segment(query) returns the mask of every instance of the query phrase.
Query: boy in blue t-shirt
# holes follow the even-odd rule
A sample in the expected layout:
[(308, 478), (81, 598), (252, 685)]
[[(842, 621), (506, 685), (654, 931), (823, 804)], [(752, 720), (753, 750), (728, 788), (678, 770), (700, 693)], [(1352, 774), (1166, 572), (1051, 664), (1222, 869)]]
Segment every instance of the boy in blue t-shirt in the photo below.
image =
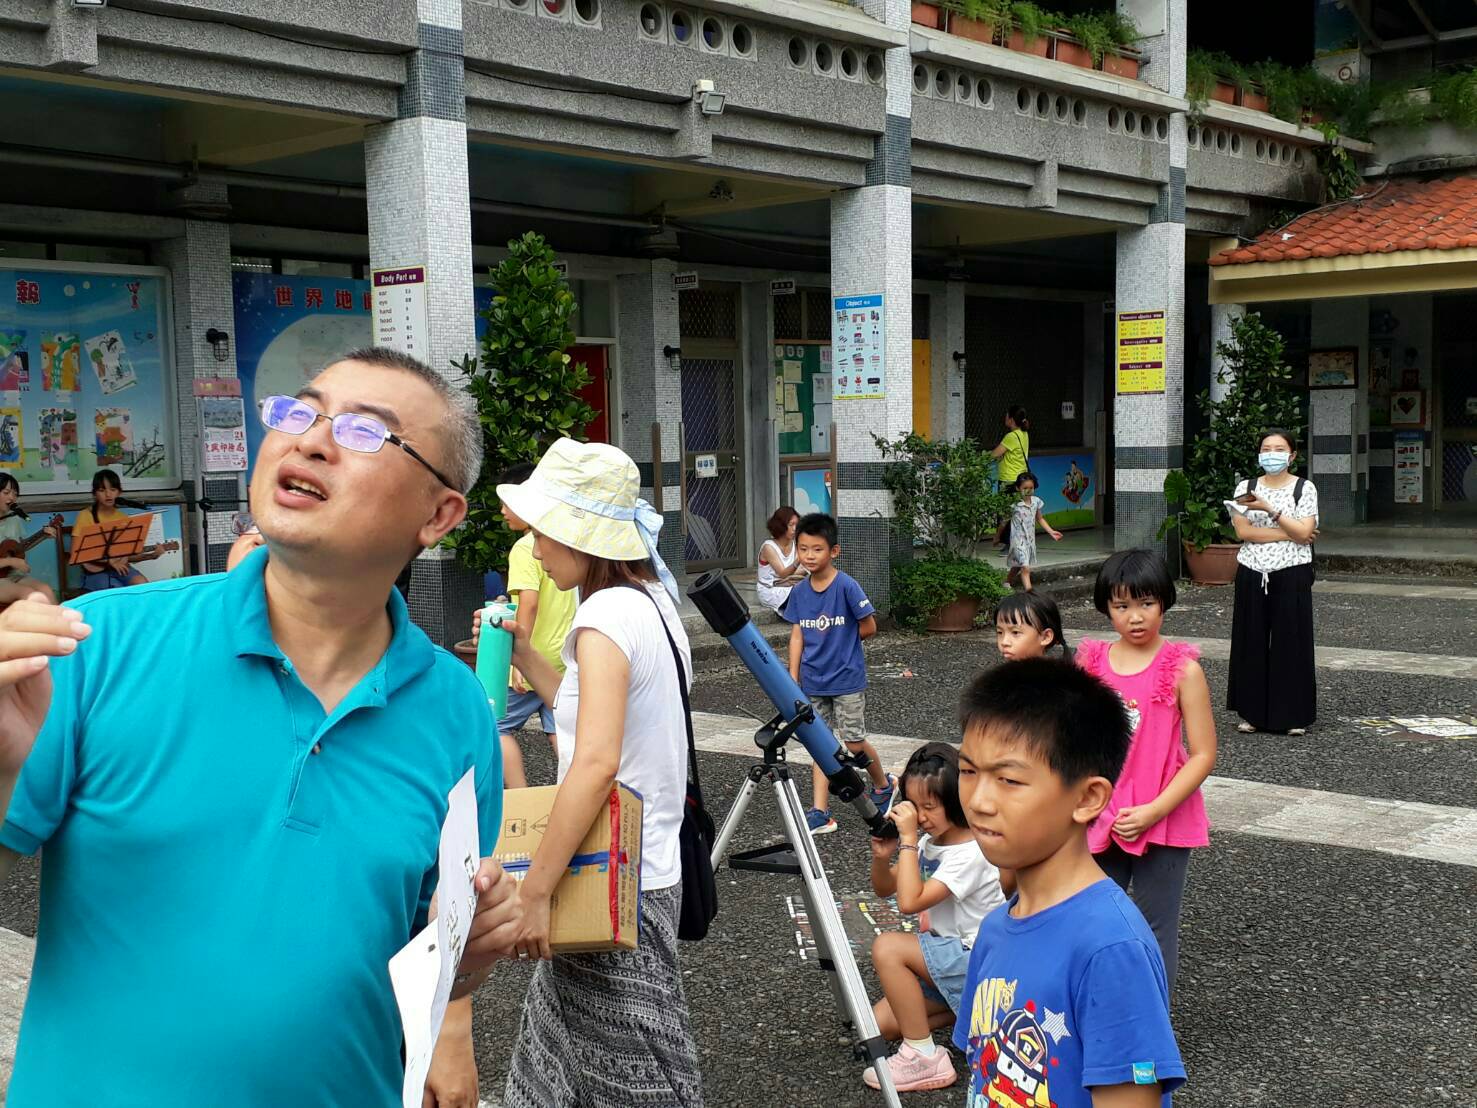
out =
[(1128, 750), (1130, 731), (1119, 696), (1096, 679), (1066, 661), (1035, 659), (995, 667), (972, 681), (961, 698), (960, 798), (976, 839), (992, 865), (1015, 871), (1017, 895), (984, 919), (972, 951), (953, 1043), (968, 1056), (968, 1108), (1170, 1108), (1170, 1093), (1185, 1081), (1185, 1072), (1170, 1023), (1167, 981), (1157, 941), (1135, 905), (1096, 863), (1087, 846), (1086, 828), (1107, 805)]
[[(789, 670), (838, 739), (846, 744), (848, 751), (866, 754), (872, 786), (871, 799), (884, 812), (892, 799), (893, 778), (884, 772), (875, 749), (865, 738), (865, 708), (866, 672), (861, 642), (877, 633), (874, 607), (857, 582), (833, 564), (840, 551), (836, 521), (830, 515), (815, 513), (804, 516), (797, 525), (797, 556), (810, 575), (793, 588), (780, 614), (793, 624), (789, 646)], [(813, 805), (806, 818), (812, 834), (827, 834), (838, 827), (829, 810), (829, 784), (819, 768), (813, 766)]]

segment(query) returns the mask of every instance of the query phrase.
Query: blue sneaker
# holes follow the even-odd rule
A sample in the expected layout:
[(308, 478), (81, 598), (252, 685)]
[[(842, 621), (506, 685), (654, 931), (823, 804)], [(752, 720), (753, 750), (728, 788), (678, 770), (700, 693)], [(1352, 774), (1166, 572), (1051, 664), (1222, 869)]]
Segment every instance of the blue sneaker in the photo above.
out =
[(879, 812), (886, 813), (892, 801), (896, 785), (895, 775), (887, 774), (887, 786), (870, 790), (870, 797)]
[(812, 807), (806, 814), (806, 820), (807, 826), (813, 836), (831, 833), (837, 830), (837, 823), (828, 810), (823, 811)]

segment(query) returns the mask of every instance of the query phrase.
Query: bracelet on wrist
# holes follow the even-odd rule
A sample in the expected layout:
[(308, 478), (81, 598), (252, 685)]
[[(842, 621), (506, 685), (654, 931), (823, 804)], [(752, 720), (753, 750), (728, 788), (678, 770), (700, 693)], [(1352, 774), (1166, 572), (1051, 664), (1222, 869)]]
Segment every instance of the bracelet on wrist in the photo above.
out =
[(909, 851), (918, 852), (918, 845), (915, 843), (900, 843), (898, 848), (899, 852), (904, 851)]

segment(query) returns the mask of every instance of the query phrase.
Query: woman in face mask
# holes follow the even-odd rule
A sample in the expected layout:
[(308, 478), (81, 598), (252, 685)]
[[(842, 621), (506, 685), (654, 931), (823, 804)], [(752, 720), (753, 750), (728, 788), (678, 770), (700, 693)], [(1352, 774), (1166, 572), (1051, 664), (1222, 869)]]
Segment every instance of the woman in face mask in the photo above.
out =
[(1293, 434), (1274, 428), (1260, 438), (1258, 463), (1263, 475), (1239, 483), (1235, 500), (1245, 508), (1245, 514), (1232, 513), (1232, 523), (1242, 543), (1238, 556), (1227, 700), (1227, 706), (1243, 718), (1238, 730), (1244, 733), (1261, 731), (1303, 735), (1316, 717), (1316, 691), (1311, 587), (1313, 581), (1312, 546), (1318, 523), (1318, 495), (1312, 482), (1295, 475), (1290, 468), (1297, 456)]

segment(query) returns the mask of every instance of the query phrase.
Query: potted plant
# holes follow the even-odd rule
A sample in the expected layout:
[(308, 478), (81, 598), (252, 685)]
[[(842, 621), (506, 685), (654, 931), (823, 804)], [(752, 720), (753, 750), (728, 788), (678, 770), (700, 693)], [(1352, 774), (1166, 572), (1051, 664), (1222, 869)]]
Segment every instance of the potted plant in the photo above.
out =
[(1243, 69), (1227, 55), (1200, 50), (1189, 50), (1186, 60), (1186, 77), (1187, 97), (1192, 103), (1202, 109), (1209, 99), (1235, 105), (1238, 95), (1238, 87), (1246, 82)]
[(1300, 402), (1292, 368), (1284, 361), (1284, 339), (1253, 312), (1233, 319), (1231, 341), (1217, 343), (1217, 354), (1223, 364), (1218, 380), (1227, 386), (1223, 399), (1214, 400), (1204, 391), (1196, 400), (1209, 421), (1208, 432), (1197, 437), (1191, 446), (1183, 469), (1170, 471), (1163, 484), (1169, 511), (1159, 531), (1160, 539), (1176, 534), (1184, 551), (1186, 568), (1191, 579), (1202, 584), (1227, 584), (1235, 578), (1238, 542), (1223, 502), (1231, 497), (1240, 481), (1254, 476), (1260, 435), (1270, 427), (1298, 428), (1302, 421)]
[(1140, 37), (1136, 24), (1126, 15), (1115, 11), (1106, 13), (1102, 17), (1113, 46), (1103, 54), (1099, 66), (1103, 72), (1137, 80), (1142, 58), (1133, 47)]
[(1092, 69), (1099, 65), (1106, 51), (1113, 44), (1105, 21), (1099, 13), (1085, 13), (1072, 16), (1064, 20), (1054, 34), (1055, 42), (1055, 59), (1078, 67)]
[(949, 15), (948, 22), (949, 33), (977, 42), (991, 43), (995, 41), (998, 29), (1002, 27), (1008, 17), (1008, 0), (944, 0)]
[(517, 537), (505, 524), (495, 486), (500, 473), (517, 462), (535, 462), (549, 444), (560, 437), (583, 438), (585, 426), (596, 412), (578, 393), (591, 380), (587, 369), (564, 352), (576, 341), (569, 324), (577, 305), (566, 280), (555, 267), (556, 255), (541, 236), (530, 232), (508, 243), (508, 257), (491, 273), (496, 294), (483, 315), (487, 325), (480, 344), (480, 358), (466, 357), (461, 366), (468, 379), (467, 389), (476, 404), (483, 433), (484, 459), (480, 476), (469, 493), (467, 521), (443, 540), (463, 567), (480, 575), (507, 567), (507, 554)]
[(995, 492), (996, 461), (970, 439), (947, 443), (911, 433), (894, 441), (873, 436), (886, 464), (881, 482), (893, 497), (892, 531), (909, 542), (915, 554), (894, 564), (891, 577), (894, 613), (901, 625), (915, 630), (960, 631), (972, 629), (982, 605), (1005, 594), (1004, 575), (975, 552), (988, 549), (996, 527), (1011, 513), (1012, 494)]
[(1051, 43), (1047, 33), (1055, 19), (1050, 13), (1029, 0), (1018, 0), (1009, 4), (1009, 27), (1005, 43), (1010, 49), (1034, 54), (1041, 57), (1047, 57)]
[(911, 23), (933, 29), (942, 29), (944, 22), (944, 13), (939, 4), (928, 2), (928, 0), (911, 0)]

